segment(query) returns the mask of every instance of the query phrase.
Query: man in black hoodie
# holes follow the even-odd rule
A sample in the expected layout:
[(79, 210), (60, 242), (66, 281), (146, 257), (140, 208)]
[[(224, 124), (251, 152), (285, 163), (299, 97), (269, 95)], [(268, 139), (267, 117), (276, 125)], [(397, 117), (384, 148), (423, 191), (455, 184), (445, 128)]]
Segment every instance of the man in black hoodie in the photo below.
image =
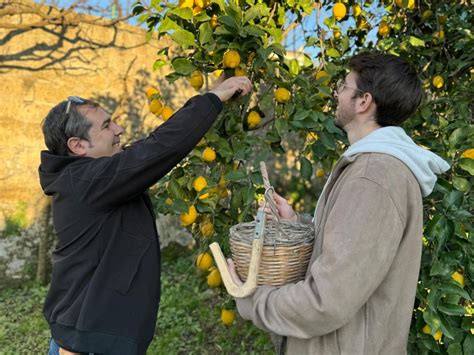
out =
[(160, 298), (160, 249), (153, 208), (146, 191), (173, 168), (191, 151), (212, 125), (225, 102), (238, 92), (245, 96), (251, 89), (251, 84), (247, 77), (235, 77), (226, 80), (208, 93), (191, 98), (173, 117), (151, 133), (149, 137), (122, 150), (119, 139), (123, 131), (98, 104), (78, 97), (71, 97), (54, 107), (44, 120), (43, 129), (47, 151), (42, 151), (39, 172), (41, 185), (46, 195), (52, 196), (53, 223), (58, 239), (53, 255), (53, 268), (51, 284), (44, 306), (44, 314), (49, 324), (52, 335), (50, 354), (57, 353), (59, 346), (61, 353), (144, 354), (153, 337)]

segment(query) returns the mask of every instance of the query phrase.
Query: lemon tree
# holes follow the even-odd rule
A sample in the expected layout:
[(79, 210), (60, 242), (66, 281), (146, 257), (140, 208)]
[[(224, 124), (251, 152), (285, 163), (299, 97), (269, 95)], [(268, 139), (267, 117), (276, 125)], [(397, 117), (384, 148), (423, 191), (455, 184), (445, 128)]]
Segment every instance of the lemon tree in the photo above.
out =
[[(208, 243), (217, 240), (228, 253), (227, 239), (230, 226), (253, 219), (257, 197), (264, 192), (257, 162), (278, 160), (271, 168), (277, 185), (296, 210), (310, 212), (328, 173), (348, 144), (346, 137), (333, 121), (335, 105), (332, 95), (336, 80), (344, 76), (344, 59), (367, 48), (402, 56), (416, 67), (424, 84), (426, 97), (419, 110), (402, 126), (419, 145), (436, 153), (451, 163), (452, 168), (439, 179), (434, 192), (425, 199), (422, 263), (407, 351), (412, 354), (435, 352), (454, 354), (474, 353), (474, 332), (472, 303), (474, 266), (474, 250), (471, 236), (473, 201), (471, 191), (474, 168), (474, 131), (472, 123), (473, 34), (470, 25), (474, 20), (470, 1), (356, 0), (321, 1), (299, 0), (221, 0), (205, 1), (187, 0), (174, 3), (136, 2), (133, 12), (147, 25), (149, 34), (156, 32), (159, 38), (169, 36), (182, 50), (172, 57), (166, 48), (159, 52), (154, 67), (169, 66), (170, 72), (165, 78), (170, 82), (181, 81), (202, 93), (217, 76), (247, 75), (254, 85), (251, 95), (228, 102), (213, 127), (186, 159), (154, 188), (157, 211), (180, 215), (182, 224), (196, 236), (198, 253), (207, 252)], [(206, 272), (207, 282), (226, 302), (218, 270), (212, 265)], [(287, 36), (293, 30), (303, 41), (297, 53), (290, 53), (285, 46)], [(149, 91), (149, 101), (162, 100), (158, 93)], [(165, 110), (155, 102), (153, 109), (157, 112)]]

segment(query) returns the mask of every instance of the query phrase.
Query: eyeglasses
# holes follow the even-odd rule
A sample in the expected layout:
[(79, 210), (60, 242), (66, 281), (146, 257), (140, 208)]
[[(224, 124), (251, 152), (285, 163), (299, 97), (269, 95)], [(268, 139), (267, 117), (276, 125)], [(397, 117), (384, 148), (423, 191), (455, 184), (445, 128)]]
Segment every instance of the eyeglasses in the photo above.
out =
[(345, 79), (339, 79), (336, 84), (336, 87), (337, 93), (343, 92), (341, 91), (346, 87), (350, 89), (352, 89), (360, 92), (363, 93), (364, 91), (357, 88), (352, 87), (348, 86), (345, 82)]
[(78, 96), (69, 96), (67, 99), (68, 103), (67, 104), (66, 111), (66, 115), (69, 115), (70, 107), (71, 107), (71, 103), (73, 103), (77, 105), (82, 105), (86, 103), (88, 101)]

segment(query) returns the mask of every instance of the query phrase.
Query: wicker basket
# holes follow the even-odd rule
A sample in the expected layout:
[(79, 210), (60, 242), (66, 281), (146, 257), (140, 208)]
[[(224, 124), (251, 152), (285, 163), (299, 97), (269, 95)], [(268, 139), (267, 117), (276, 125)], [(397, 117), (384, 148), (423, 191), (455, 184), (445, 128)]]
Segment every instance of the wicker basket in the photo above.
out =
[[(261, 169), (265, 187), (265, 201), (272, 211), (272, 220), (267, 222), (263, 234), (264, 241), (257, 283), (259, 285), (267, 285), (278, 286), (299, 281), (304, 278), (312, 252), (314, 243), (314, 226), (310, 224), (304, 224), (280, 219), (273, 197), (273, 188), (270, 186), (265, 164), (261, 162)], [(256, 221), (238, 224), (230, 228), (230, 246), (234, 262), (238, 273), (242, 280), (246, 281), (248, 273), (253, 239), (256, 223)]]

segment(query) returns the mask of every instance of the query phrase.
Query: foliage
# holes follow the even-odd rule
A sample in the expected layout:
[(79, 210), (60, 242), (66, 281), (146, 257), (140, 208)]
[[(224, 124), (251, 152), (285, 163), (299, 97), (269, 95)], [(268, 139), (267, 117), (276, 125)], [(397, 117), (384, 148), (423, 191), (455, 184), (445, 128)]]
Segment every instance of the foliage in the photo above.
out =
[[(155, 206), (162, 213), (184, 213), (192, 205), (197, 207), (198, 217), (188, 227), (195, 235), (203, 252), (211, 239), (225, 245), (230, 225), (252, 219), (258, 195), (262, 193), (262, 182), (257, 169), (259, 160), (267, 161), (275, 153), (297, 164), (275, 164), (271, 169), (275, 177), (285, 168), (289, 170), (290, 181), (299, 180), (298, 188), (288, 181), (275, 180), (277, 188), (283, 186), (295, 208), (301, 209), (302, 196), (312, 196), (311, 205), (315, 204), (314, 195), (307, 192), (315, 185), (314, 168), (321, 167), (329, 171), (347, 145), (345, 135), (333, 125), (334, 104), (330, 97), (336, 79), (344, 74), (343, 65), (346, 58), (356, 52), (373, 49), (401, 56), (418, 68), (427, 97), (420, 108), (404, 126), (408, 134), (421, 146), (434, 152), (450, 162), (452, 168), (438, 180), (434, 192), (424, 200), (425, 212), (422, 264), (408, 348), (410, 353), (437, 352), (455, 354), (474, 352), (474, 329), (472, 314), (474, 251), (471, 234), (473, 202), (471, 191), (474, 159), (462, 153), (471, 148), (474, 136), (472, 117), (473, 36), (471, 26), (473, 22), (472, 1), (457, 1), (401, 0), (365, 1), (343, 0), (346, 11), (339, 5), (335, 17), (332, 11), (335, 1), (312, 2), (307, 0), (275, 1), (259, 0), (233, 1), (216, 0), (197, 7), (198, 2), (181, 1), (179, 5), (137, 2), (133, 12), (148, 25), (149, 34), (156, 30), (159, 37), (170, 36), (184, 51), (184, 55), (169, 57), (166, 50), (159, 53), (155, 66), (171, 65), (172, 73), (166, 77), (169, 81), (186, 80), (196, 70), (202, 72), (208, 82), (215, 70), (223, 70), (227, 77), (237, 73), (226, 64), (225, 56), (231, 49), (240, 55), (240, 70), (244, 69), (254, 85), (251, 97), (237, 99), (227, 105), (213, 128), (184, 162), (156, 187)], [(282, 41), (292, 28), (305, 38), (304, 50), (297, 55), (286, 52)], [(249, 126), (245, 118), (253, 110), (265, 115), (259, 126)], [(216, 232), (213, 238), (202, 238), (199, 226), (204, 223), (213, 223)], [(218, 157), (211, 162), (201, 160), (201, 150), (212, 146)], [(198, 193), (192, 185), (196, 176), (206, 176), (208, 187)], [(285, 88), (292, 94), (287, 102), (273, 95), (277, 88)], [(304, 25), (313, 14), (317, 19), (313, 30), (308, 31)], [(316, 132), (316, 139), (308, 139), (307, 132)], [(206, 192), (210, 197), (199, 199)]]
[[(220, 323), (220, 307), (224, 305), (214, 292), (204, 290), (203, 283), (193, 266), (193, 256), (186, 250), (175, 246), (163, 250), (162, 299), (155, 337), (149, 348), (148, 354), (173, 354), (177, 353), (198, 354), (227, 353), (225, 354), (243, 354), (247, 353), (270, 354), (272, 346), (267, 336), (238, 317), (233, 326), (227, 327)], [(44, 354), (49, 345), (50, 332), (42, 313), (42, 306), (48, 287), (43, 287), (36, 284), (29, 284), (22, 287), (0, 290), (0, 353), (5, 355), (28, 354)]]

